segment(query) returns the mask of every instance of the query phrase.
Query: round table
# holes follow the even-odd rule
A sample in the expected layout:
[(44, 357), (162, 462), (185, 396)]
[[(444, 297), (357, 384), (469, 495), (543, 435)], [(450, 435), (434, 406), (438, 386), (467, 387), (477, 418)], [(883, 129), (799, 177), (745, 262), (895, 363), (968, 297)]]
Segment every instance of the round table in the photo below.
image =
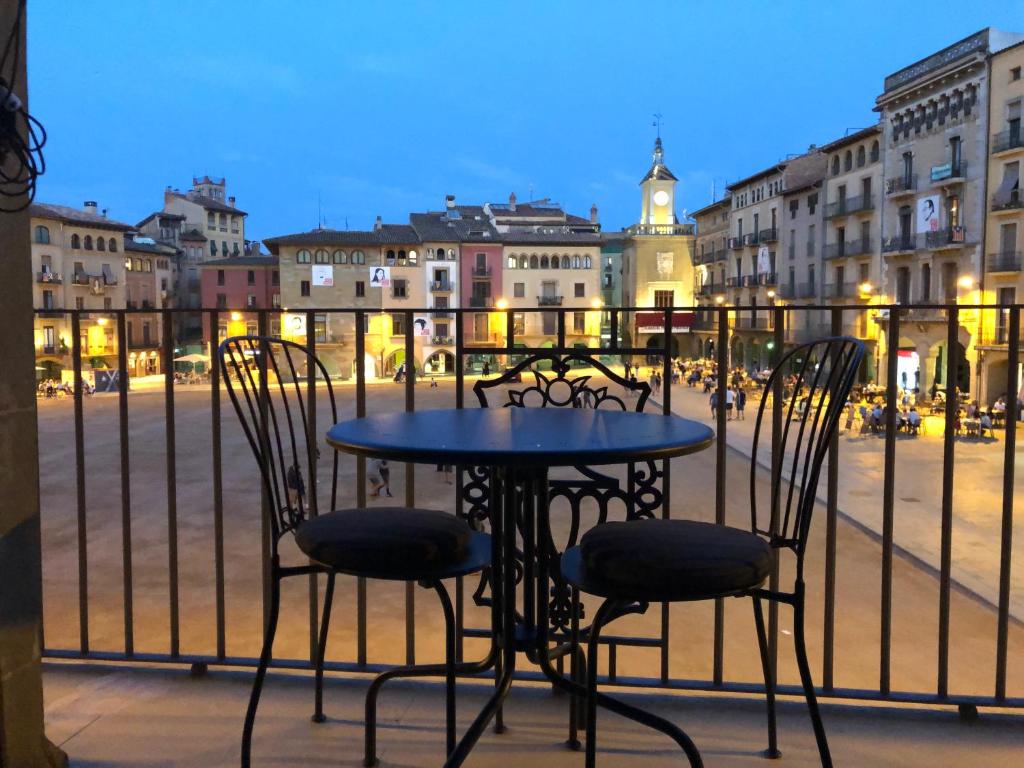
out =
[[(523, 652), (552, 682), (578, 696), (586, 695), (583, 687), (559, 674), (551, 662), (566, 649), (552, 650), (549, 638), (549, 558), (556, 555), (549, 528), (547, 470), (551, 467), (592, 466), (667, 459), (703, 450), (714, 442), (714, 432), (704, 424), (672, 415), (615, 410), (510, 407), (504, 408), (443, 409), (381, 414), (337, 423), (327, 433), (327, 443), (337, 450), (366, 457), (417, 463), (488, 467), (489, 475), (492, 557), (491, 580), (496, 690), (444, 765), (460, 766), (499, 708), (511, 685), (517, 653)], [(639, 710), (602, 694), (600, 702), (629, 717), (644, 718)], [(522, 557), (523, 616), (516, 615), (516, 554)]]

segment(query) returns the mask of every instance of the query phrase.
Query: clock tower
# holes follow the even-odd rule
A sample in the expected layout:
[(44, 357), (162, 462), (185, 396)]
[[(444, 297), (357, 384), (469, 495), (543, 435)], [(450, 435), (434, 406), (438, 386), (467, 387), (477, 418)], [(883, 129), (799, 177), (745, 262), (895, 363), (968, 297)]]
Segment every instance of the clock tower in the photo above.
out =
[(674, 193), (677, 179), (665, 165), (662, 143), (660, 136), (656, 140), (652, 160), (652, 166), (641, 182), (642, 196), (641, 225), (673, 225), (677, 223), (674, 211)]

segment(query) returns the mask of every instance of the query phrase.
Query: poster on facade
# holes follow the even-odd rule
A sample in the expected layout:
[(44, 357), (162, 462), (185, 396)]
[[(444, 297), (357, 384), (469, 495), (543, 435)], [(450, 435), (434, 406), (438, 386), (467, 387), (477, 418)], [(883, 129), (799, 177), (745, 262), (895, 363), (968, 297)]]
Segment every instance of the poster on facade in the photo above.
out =
[(305, 339), (306, 335), (306, 315), (286, 313), (283, 316), (282, 330), (284, 338), (289, 339)]
[(761, 245), (758, 250), (757, 259), (757, 270), (758, 274), (770, 274), (772, 271), (769, 250), (767, 245)]
[(924, 233), (937, 231), (939, 228), (939, 195), (930, 195), (917, 199), (917, 233)]
[(317, 264), (312, 266), (312, 285), (319, 287), (333, 287), (334, 283), (333, 276), (333, 266)]
[(370, 288), (386, 288), (391, 286), (390, 273), (390, 267), (370, 267), (369, 271), (370, 277)]
[(416, 316), (413, 323), (414, 328), (413, 330), (414, 336), (429, 337), (432, 335), (432, 331), (430, 319), (424, 316)]

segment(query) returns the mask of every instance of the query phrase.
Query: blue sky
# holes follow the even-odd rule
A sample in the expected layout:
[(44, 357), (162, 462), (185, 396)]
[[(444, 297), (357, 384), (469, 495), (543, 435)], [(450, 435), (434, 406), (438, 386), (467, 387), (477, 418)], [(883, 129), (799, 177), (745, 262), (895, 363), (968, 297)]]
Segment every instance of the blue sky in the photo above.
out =
[(164, 186), (188, 187), (193, 174), (223, 175), (248, 217), (247, 236), (260, 238), (314, 228), (320, 206), (329, 227), (368, 228), (377, 214), (400, 223), (410, 210), (438, 210), (448, 192), (467, 203), (548, 196), (583, 216), (595, 202), (605, 230), (632, 224), (639, 214), (638, 182), (648, 168), (654, 135), (652, 113), (662, 113), (667, 164), (680, 179), (676, 212), (710, 203), (712, 190), (787, 156), (874, 122), (872, 107), (885, 75), (986, 26), (1024, 32), (1023, 0), (911, 3), (755, 2), (447, 2), (443, 3), (201, 0), (31, 0), (29, 7), (30, 107), (50, 132), (38, 200), (73, 205), (95, 198), (115, 218), (133, 223), (161, 206)]

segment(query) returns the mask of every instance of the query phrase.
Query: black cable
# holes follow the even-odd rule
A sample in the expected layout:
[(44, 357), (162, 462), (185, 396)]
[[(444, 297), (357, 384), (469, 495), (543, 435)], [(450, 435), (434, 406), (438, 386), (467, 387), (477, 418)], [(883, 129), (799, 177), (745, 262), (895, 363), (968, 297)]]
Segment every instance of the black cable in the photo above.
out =
[[(20, 34), (27, 0), (19, 0), (16, 18), (0, 56), (0, 212), (14, 212), (26, 209), (35, 198), (38, 177), (45, 172), (45, 161), (42, 153), (47, 137), (43, 124), (27, 111), (15, 92), (21, 54)], [(20, 198), (25, 197), (24, 202), (8, 206), (3, 199)]]

